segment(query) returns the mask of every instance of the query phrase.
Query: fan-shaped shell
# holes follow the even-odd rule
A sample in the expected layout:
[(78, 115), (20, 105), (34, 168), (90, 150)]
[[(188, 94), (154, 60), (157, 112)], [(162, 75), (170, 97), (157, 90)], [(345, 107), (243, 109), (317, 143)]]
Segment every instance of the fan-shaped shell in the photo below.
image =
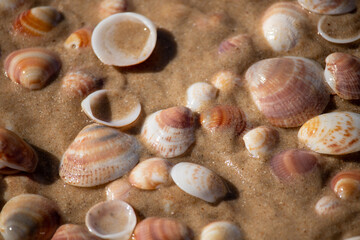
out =
[(239, 49), (249, 47), (247, 46), (251, 45), (251, 39), (249, 35), (245, 34), (238, 34), (240, 35), (233, 36), (226, 39), (221, 42), (218, 48), (218, 54), (228, 54), (232, 52), (234, 52)]
[(181, 189), (187, 193), (191, 195), (201, 199), (205, 201), (213, 203), (224, 197), (227, 193), (227, 187), (223, 181), (220, 177), (210, 170), (202, 166), (192, 163), (186, 162), (182, 162), (177, 164), (172, 168), (171, 172), (171, 176), (176, 185)]
[(211, 82), (216, 88), (220, 90), (220, 92), (228, 92), (232, 90), (237, 86), (241, 86), (242, 85), (240, 76), (237, 74), (231, 71), (229, 71), (223, 70), (216, 73), (212, 78)]
[(64, 224), (58, 228), (51, 240), (101, 240), (101, 239), (94, 235), (90, 233), (86, 227), (84, 226), (72, 224)]
[(71, 96), (77, 96), (84, 97), (88, 95), (96, 89), (100, 87), (102, 83), (101, 79), (97, 78), (90, 73), (86, 71), (80, 70), (76, 71), (71, 71), (66, 74), (63, 79), (62, 84), (62, 88)]
[(85, 48), (91, 45), (91, 40), (92, 30), (88, 28), (82, 28), (80, 29), (79, 29), (74, 32), (66, 39), (64, 44), (65, 48), (70, 49), (74, 49)]
[(301, 5), (301, 6), (310, 11), (321, 14), (342, 14), (350, 12), (356, 8), (356, 0), (298, 0), (298, 1)]
[(337, 214), (343, 211), (343, 206), (339, 199), (335, 198), (337, 197), (327, 196), (323, 196), (325, 197), (320, 198), (318, 202), (316, 203), (315, 208), (316, 213), (321, 216), (329, 216)]
[(192, 145), (195, 140), (194, 129), (195, 131), (195, 126), (193, 114), (191, 110), (183, 106), (179, 106), (158, 111), (150, 115), (146, 118), (141, 131), (141, 138), (150, 149), (162, 157), (169, 158), (175, 157), (183, 154)]
[(360, 170), (344, 170), (335, 175), (332, 179), (330, 185), (331, 188), (338, 197), (344, 200), (346, 200), (360, 196)]
[(11, 11), (15, 9), (19, 6), (23, 4), (25, 0), (3, 0), (1, 1), (0, 2), (0, 11), (2, 12)]
[(238, 226), (230, 222), (226, 221), (218, 221), (209, 224), (203, 228), (201, 233), (200, 240), (241, 240), (243, 239), (242, 234)]
[(122, 176), (132, 169), (137, 164), (139, 157), (140, 145), (134, 137), (121, 132), (116, 129), (97, 124), (91, 124), (82, 129), (65, 152), (61, 161), (59, 174), (63, 181), (71, 185), (83, 187), (90, 187), (106, 183)]
[(213, 86), (210, 84), (203, 82), (198, 82), (193, 84), (188, 88), (186, 92), (187, 94), (187, 104), (186, 106), (195, 112), (199, 112), (208, 106), (216, 97), (217, 93), (217, 89)]
[(104, 0), (100, 3), (99, 14), (101, 19), (104, 19), (114, 14), (118, 13), (125, 12), (127, 8), (127, 0)]
[(61, 62), (58, 56), (53, 52), (44, 48), (27, 48), (12, 52), (11, 54), (7, 56), (4, 63), (5, 73), (12, 81), (25, 87), (32, 90), (42, 89), (50, 79), (52, 77), (58, 72), (61, 66)]
[(265, 116), (272, 125), (283, 127), (294, 127), (299, 126), (312, 117), (316, 116), (324, 110), (330, 100), (330, 95), (323, 82), (323, 71), (320, 65), (315, 62), (305, 58), (293, 57), (284, 57), (280, 58), (273, 58), (260, 61), (252, 65), (246, 72), (246, 79), (251, 96), (257, 107)]
[(333, 112), (331, 113), (323, 114), (313, 118), (306, 122), (300, 129), (298, 133), (298, 139), (313, 151), (324, 154), (341, 155), (356, 152), (360, 150), (360, 115), (352, 112)]
[(250, 153), (253, 156), (257, 158), (268, 155), (275, 146), (279, 140), (279, 136), (278, 132), (274, 129), (266, 126), (261, 126), (247, 132), (244, 136), (243, 138), (245, 145), (247, 149)]
[(121, 200), (126, 201), (129, 195), (129, 193), (132, 188), (131, 184), (125, 179), (123, 177), (112, 182), (106, 186), (106, 196), (107, 200)]
[(54, 202), (42, 196), (33, 194), (21, 194), (9, 200), (4, 206), (1, 212), (0, 219), (0, 232), (5, 240), (23, 240), (28, 239), (49, 240), (56, 230), (60, 222), (60, 217), (58, 209)]

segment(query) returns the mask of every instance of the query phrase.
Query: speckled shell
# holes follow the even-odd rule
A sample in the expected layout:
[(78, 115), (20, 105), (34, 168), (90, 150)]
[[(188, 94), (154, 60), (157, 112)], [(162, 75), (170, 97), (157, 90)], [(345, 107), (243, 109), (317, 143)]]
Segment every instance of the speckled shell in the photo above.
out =
[(192, 233), (190, 229), (185, 225), (175, 220), (176, 219), (167, 218), (149, 217), (139, 223), (136, 227), (134, 233), (134, 238), (137, 240), (188, 240), (192, 239)]
[(344, 200), (353, 199), (351, 198), (359, 197), (360, 195), (360, 170), (344, 170), (335, 175), (332, 179), (330, 185), (331, 188), (338, 197)]
[(223, 181), (220, 177), (210, 170), (202, 166), (192, 163), (186, 162), (182, 162), (177, 164), (172, 168), (171, 172), (171, 176), (176, 185), (181, 189), (187, 193), (208, 202), (212, 203), (216, 202), (222, 198), (227, 194), (227, 187)]
[(213, 86), (210, 84), (203, 82), (198, 82), (193, 84), (186, 90), (187, 96), (187, 104), (186, 106), (195, 112), (200, 112), (200, 111), (205, 109), (216, 97), (217, 93), (217, 89)]
[(141, 137), (144, 143), (154, 152), (164, 158), (172, 158), (183, 154), (192, 145), (195, 140), (194, 129), (195, 131), (195, 126), (193, 114), (191, 110), (183, 106), (179, 106), (158, 111), (150, 115), (146, 118), (141, 131)]
[(219, 222), (214, 222), (209, 224), (203, 228), (201, 233), (200, 240), (242, 240), (243, 238), (240, 230), (239, 227), (234, 224), (230, 222), (224, 221), (217, 221)]
[(221, 42), (218, 48), (218, 54), (227, 54), (235, 51), (242, 48), (247, 47), (251, 44), (251, 39), (249, 35), (245, 34), (241, 34), (228, 38)]
[(316, 203), (315, 207), (315, 211), (318, 215), (323, 216), (331, 216), (339, 213), (344, 210), (343, 209), (342, 202), (341, 204), (340, 200), (335, 197), (331, 196), (324, 196)]
[(313, 151), (324, 154), (341, 155), (356, 152), (360, 150), (360, 114), (349, 112), (333, 112), (331, 113), (323, 114), (313, 118), (306, 122), (300, 129), (298, 133), (298, 139)]
[(1, 0), (0, 3), (0, 12), (10, 11), (14, 10), (19, 6), (23, 4), (25, 0)]
[(220, 90), (220, 93), (224, 92), (228, 92), (232, 90), (237, 86), (241, 86), (242, 84), (241, 79), (239, 75), (231, 71), (228, 71), (225, 70), (217, 72), (213, 77), (212, 76), (211, 82), (216, 88)]
[(278, 132), (274, 129), (266, 126), (261, 126), (247, 132), (244, 136), (243, 139), (246, 147), (252, 156), (258, 158), (267, 156), (272, 150), (275, 147), (279, 140), (279, 136)]
[(324, 83), (323, 70), (319, 64), (309, 59), (297, 57), (284, 57), (278, 58), (265, 59), (254, 64), (248, 69), (245, 76), (251, 96), (257, 107), (265, 116), (272, 125), (283, 127), (295, 127), (299, 126), (312, 117), (316, 116), (322, 112), (328, 104), (330, 97), (330, 93), (328, 92)]
[(26, 88), (33, 90), (42, 89), (50, 79), (52, 77), (59, 71), (61, 66), (61, 62), (58, 56), (53, 52), (44, 48), (27, 48), (12, 52), (5, 60), (4, 64), (5, 72), (6, 76), (10, 78), (14, 82), (21, 85)]
[(99, 15), (101, 19), (103, 19), (109, 17), (109, 16), (114, 14), (117, 13), (125, 12), (127, 9), (127, 0), (103, 0), (100, 4)]
[(89, 46), (91, 46), (91, 40), (92, 30), (88, 28), (81, 28), (72, 33), (66, 40), (64, 44), (64, 47), (68, 49), (78, 49), (85, 48)]
[(40, 7), (36, 7), (25, 11), (19, 15), (16, 19), (13, 24), (13, 28), (16, 33), (24, 34), (30, 36), (42, 36), (51, 31), (62, 19), (62, 14), (53, 7), (47, 6)]
[(129, 193), (132, 188), (131, 184), (130, 184), (127, 179), (121, 178), (114, 181), (107, 185), (105, 189), (106, 191), (106, 199), (109, 200), (121, 200), (126, 201), (129, 195)]
[(101, 79), (95, 77), (90, 73), (86, 71), (80, 70), (76, 71), (71, 71), (67, 73), (64, 77), (62, 81), (62, 87), (66, 92), (68, 95), (72, 96), (76, 96), (85, 97), (95, 90), (101, 87), (102, 82)]
[(60, 222), (60, 217), (58, 209), (54, 202), (42, 196), (33, 194), (21, 194), (9, 200), (4, 206), (1, 212), (0, 219), (0, 232), (5, 240), (28, 240), (32, 239), (41, 240), (49, 240), (56, 230)]
[(63, 181), (68, 184), (83, 187), (89, 187), (103, 184), (113, 180), (122, 176), (132, 169), (138, 163), (139, 159), (140, 145), (134, 137), (121, 132), (113, 128), (97, 124), (91, 124), (82, 129), (65, 152), (61, 161), (59, 174)]
[(51, 240), (102, 240), (89, 232), (88, 229), (84, 226), (72, 224), (64, 224), (58, 228)]
[(350, 12), (356, 8), (356, 0), (298, 0), (298, 1), (301, 5), (301, 6), (310, 11), (321, 14), (342, 14)]

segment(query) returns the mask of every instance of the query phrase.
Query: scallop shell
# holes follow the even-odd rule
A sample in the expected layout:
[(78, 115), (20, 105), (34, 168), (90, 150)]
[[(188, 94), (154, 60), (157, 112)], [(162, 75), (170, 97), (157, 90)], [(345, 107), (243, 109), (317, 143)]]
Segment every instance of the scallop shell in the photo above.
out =
[(201, 233), (200, 240), (241, 240), (243, 239), (242, 234), (238, 226), (230, 222), (224, 221), (218, 221), (209, 224), (203, 228)]
[(84, 226), (72, 224), (64, 224), (58, 228), (51, 240), (101, 240), (101, 239), (94, 235), (90, 233), (86, 227)]
[(0, 11), (4, 12), (8, 11), (12, 11), (16, 9), (18, 7), (23, 4), (25, 0), (1, 0), (0, 3)]
[(58, 56), (53, 52), (44, 48), (27, 48), (12, 52), (5, 60), (4, 65), (5, 70), (5, 74), (14, 82), (21, 85), (26, 88), (33, 90), (42, 89), (50, 79), (52, 77), (59, 71), (61, 66), (61, 62)]
[(56, 230), (60, 222), (60, 217), (58, 209), (54, 202), (42, 196), (33, 194), (21, 194), (9, 200), (4, 206), (1, 212), (0, 219), (0, 232), (5, 240), (22, 240), (26, 239), (49, 240)]
[(171, 172), (171, 176), (176, 185), (181, 189), (187, 193), (208, 202), (213, 203), (224, 197), (227, 193), (227, 187), (223, 181), (220, 177), (210, 170), (202, 166), (192, 163), (186, 162), (182, 162), (177, 164), (172, 168)]
[(198, 82), (193, 84), (186, 90), (187, 96), (187, 104), (186, 106), (195, 112), (199, 112), (205, 108), (207, 106), (216, 98), (217, 93), (217, 89), (213, 86), (210, 84), (203, 82)]
[(62, 83), (62, 87), (69, 95), (74, 96), (84, 97), (88, 95), (96, 89), (100, 87), (102, 83), (101, 79), (95, 77), (91, 74), (86, 71), (80, 70), (76, 71), (71, 71), (66, 74), (63, 79)]
[(278, 142), (279, 140), (279, 134), (275, 129), (265, 126), (261, 126), (247, 132), (244, 136), (243, 139), (246, 147), (252, 156), (257, 158), (262, 157), (269, 155), (269, 154)]
[(240, 49), (244, 47), (248, 47), (251, 43), (251, 38), (246, 34), (238, 34), (240, 35), (233, 36), (228, 38), (221, 42), (218, 48), (218, 54), (227, 54), (233, 52)]
[(337, 14), (342, 14), (350, 12), (355, 9), (356, 9), (356, 0), (298, 0), (299, 4), (304, 8), (310, 11), (320, 14), (330, 14), (328, 15)]
[(353, 199), (351, 198), (359, 197), (360, 195), (360, 170), (347, 170), (340, 172), (333, 177), (330, 184), (331, 188), (338, 197), (344, 200)]
[(137, 240), (160, 240), (158, 239), (165, 240), (188, 240), (192, 239), (192, 233), (190, 229), (185, 225), (175, 220), (176, 219), (167, 218), (149, 217), (139, 223), (136, 227), (134, 233), (134, 238)]
[(305, 58), (295, 57), (283, 57), (277, 58), (265, 59), (254, 64), (248, 69), (245, 76), (251, 96), (257, 107), (265, 116), (272, 125), (283, 127), (295, 127), (299, 126), (312, 117), (316, 116), (324, 110), (330, 100), (330, 95), (324, 84), (323, 70), (320, 65), (313, 61)]
[(96, 124), (91, 124), (82, 129), (65, 152), (61, 161), (59, 175), (67, 184), (83, 187), (90, 187), (106, 183), (122, 176), (132, 169), (138, 163), (139, 159), (140, 145), (134, 137), (121, 132), (113, 128)]
[(240, 76), (237, 74), (231, 71), (229, 71), (224, 70), (216, 73), (212, 78), (211, 82), (216, 88), (220, 90), (220, 94), (222, 92), (228, 92), (232, 90), (237, 86), (241, 86), (242, 85)]
[(158, 111), (150, 115), (146, 118), (141, 131), (141, 137), (143, 141), (152, 151), (165, 158), (170, 158), (182, 155), (195, 141), (195, 124), (193, 114), (190, 109), (182, 106), (178, 106)]
[(134, 186), (141, 189), (148, 190), (153, 190), (165, 185), (169, 185), (171, 181), (170, 172), (172, 165), (170, 162), (165, 159), (159, 158), (152, 158), (147, 160), (140, 162), (131, 172), (129, 176), (129, 182)]
[(330, 196), (324, 196), (316, 203), (315, 208), (316, 213), (321, 216), (331, 216), (342, 212), (343, 210), (343, 206), (341, 202), (337, 198)]
[(300, 129), (298, 133), (298, 137), (299, 141), (304, 143), (307, 147), (316, 152), (325, 154), (340, 155), (356, 152), (360, 150), (360, 115), (352, 112), (333, 112), (331, 113), (323, 114), (313, 118), (306, 122)]
[(43, 36), (47, 33), (51, 31), (62, 19), (62, 14), (58, 10), (53, 7), (47, 6), (43, 6), (37, 7), (25, 11), (19, 15), (16, 19), (13, 24), (13, 28), (16, 33), (24, 34), (30, 36)]
[(126, 201), (129, 195), (129, 193), (132, 188), (132, 187), (128, 181), (125, 179), (121, 178), (114, 181), (107, 185), (106, 190), (106, 196), (107, 200), (121, 200)]
[(85, 223), (90, 232), (95, 235), (103, 239), (126, 240), (130, 239), (132, 233), (135, 227), (137, 220), (134, 210), (130, 205), (123, 201), (119, 200), (112, 200), (110, 201), (101, 202), (93, 206), (86, 214)]
[(91, 45), (91, 40), (92, 30), (91, 30), (88, 28), (83, 28), (79, 29), (74, 32), (66, 39), (64, 44), (65, 48), (70, 49), (74, 49), (85, 48)]
[(118, 13), (125, 12), (127, 8), (127, 0), (103, 0), (100, 5), (99, 14), (101, 19), (104, 19), (114, 14)]

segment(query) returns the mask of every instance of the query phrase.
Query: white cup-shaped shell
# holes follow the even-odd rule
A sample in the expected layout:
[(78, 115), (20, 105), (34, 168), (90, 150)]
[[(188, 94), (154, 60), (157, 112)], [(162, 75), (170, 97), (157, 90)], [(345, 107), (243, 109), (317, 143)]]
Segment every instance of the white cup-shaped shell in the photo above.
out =
[[(94, 29), (92, 37), (92, 47), (97, 57), (105, 64), (123, 67), (138, 64), (146, 60), (155, 48), (157, 37), (157, 31), (155, 25), (147, 18), (139, 14), (127, 12), (125, 13), (121, 13), (115, 14), (101, 21)], [(144, 39), (144, 43), (138, 43), (144, 46), (136, 44), (134, 45), (135, 40), (146, 35), (147, 33), (148, 37)], [(126, 49), (126, 47), (136, 50), (138, 50), (139, 54), (131, 54), (130, 49)], [(131, 31), (134, 35), (133, 37), (129, 36), (120, 36), (128, 32)], [(131, 24), (136, 24), (136, 29), (131, 29)], [(121, 41), (121, 45), (119, 39), (126, 38)]]
[(217, 93), (217, 89), (212, 85), (204, 82), (198, 82), (193, 84), (188, 88), (186, 92), (187, 94), (187, 104), (186, 106), (195, 112), (200, 112), (200, 111), (205, 109), (216, 97)]
[(332, 216), (340, 213), (344, 210), (341, 202), (338, 198), (331, 196), (323, 196), (323, 197), (319, 199), (315, 206), (315, 211), (318, 215), (323, 216)]
[(216, 174), (210, 170), (202, 166), (192, 163), (186, 162), (182, 162), (177, 164), (172, 168), (171, 172), (171, 176), (176, 185), (181, 189), (187, 193), (208, 202), (212, 203), (216, 202), (222, 198), (227, 194), (227, 187), (222, 179)]
[(261, 126), (247, 132), (243, 137), (244, 142), (247, 149), (250, 153), (253, 156), (257, 158), (264, 156), (267, 156), (276, 145), (279, 140), (279, 136), (278, 132), (274, 129), (266, 126)]
[(207, 225), (203, 228), (201, 233), (200, 240), (241, 240), (243, 239), (242, 234), (239, 227), (233, 223), (226, 221), (216, 221), (218, 222), (214, 222)]
[(115, 199), (126, 201), (132, 188), (131, 184), (124, 178), (120, 178), (116, 180), (107, 185), (105, 189), (106, 191), (106, 199), (109, 200), (117, 200)]
[(310, 11), (321, 14), (330, 14), (328, 15), (337, 14), (342, 14), (350, 12), (356, 8), (356, 0), (298, 0), (298, 1), (301, 5), (301, 6)]

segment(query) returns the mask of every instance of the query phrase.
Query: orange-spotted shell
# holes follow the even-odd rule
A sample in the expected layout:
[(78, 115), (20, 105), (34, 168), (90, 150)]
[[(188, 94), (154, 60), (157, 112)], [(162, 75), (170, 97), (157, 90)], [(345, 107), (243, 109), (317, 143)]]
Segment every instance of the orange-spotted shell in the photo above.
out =
[(90, 73), (86, 71), (82, 70), (77, 70), (79, 71), (71, 71), (66, 74), (63, 79), (62, 84), (62, 88), (71, 96), (77, 96), (84, 97), (88, 95), (92, 92), (100, 87), (102, 83), (101, 79), (95, 77)]
[(101, 240), (100, 238), (90, 233), (86, 227), (81, 225), (71, 224), (65, 224), (61, 226), (60, 226), (55, 233), (51, 239), (52, 240)]
[(342, 14), (350, 12), (356, 8), (356, 0), (298, 0), (299, 4), (306, 9), (313, 12), (321, 14), (327, 14), (331, 15), (336, 14)]
[(356, 169), (352, 170), (345, 170), (340, 172), (333, 177), (331, 181), (330, 186), (331, 188), (338, 197), (344, 200), (353, 199), (351, 198), (359, 197), (360, 195), (360, 170)]
[(91, 46), (91, 40), (92, 30), (88, 28), (83, 28), (79, 29), (74, 32), (66, 39), (64, 44), (65, 48), (70, 49), (76, 49), (85, 48), (89, 46)]
[(103, 19), (108, 17), (114, 14), (124, 12), (127, 10), (127, 0), (103, 0), (100, 4), (99, 15), (100, 13), (100, 18)]

